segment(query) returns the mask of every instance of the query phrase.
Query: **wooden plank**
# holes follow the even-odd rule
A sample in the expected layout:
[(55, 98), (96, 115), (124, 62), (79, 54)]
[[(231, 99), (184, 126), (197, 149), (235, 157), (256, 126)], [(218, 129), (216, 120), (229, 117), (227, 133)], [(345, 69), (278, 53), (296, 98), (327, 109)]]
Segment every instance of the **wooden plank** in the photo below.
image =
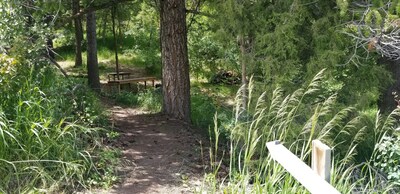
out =
[(331, 149), (320, 141), (318, 140), (313, 140), (312, 143), (312, 169), (320, 176), (325, 180), (328, 182), (330, 182), (331, 159)]
[(273, 141), (266, 144), (269, 151), (273, 159), (281, 165), (298, 181), (309, 191), (314, 194), (339, 194), (340, 192), (338, 191), (331, 185), (322, 178), (314, 171), (312, 169), (286, 148), (278, 141)]
[(135, 78), (120, 80), (112, 80), (107, 82), (110, 83), (116, 83), (120, 84), (131, 83), (145, 81), (152, 81), (157, 79), (154, 77), (143, 77), (141, 78)]

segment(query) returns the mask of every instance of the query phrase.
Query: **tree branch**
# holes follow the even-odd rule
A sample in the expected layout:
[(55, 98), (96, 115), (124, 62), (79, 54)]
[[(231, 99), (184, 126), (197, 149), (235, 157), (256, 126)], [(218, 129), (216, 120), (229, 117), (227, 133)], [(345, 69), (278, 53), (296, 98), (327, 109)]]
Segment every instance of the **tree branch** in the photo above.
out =
[(97, 5), (93, 5), (85, 8), (76, 14), (68, 18), (68, 20), (71, 20), (82, 16), (90, 12), (95, 11), (96, 11), (108, 8), (116, 5), (122, 3), (136, 1), (134, 0), (110, 0), (105, 3)]
[(48, 55), (44, 55), (45, 58), (47, 59), (57, 67), (66, 78), (68, 78), (68, 74), (67, 73), (61, 66), (62, 65), (60, 65), (52, 58)]

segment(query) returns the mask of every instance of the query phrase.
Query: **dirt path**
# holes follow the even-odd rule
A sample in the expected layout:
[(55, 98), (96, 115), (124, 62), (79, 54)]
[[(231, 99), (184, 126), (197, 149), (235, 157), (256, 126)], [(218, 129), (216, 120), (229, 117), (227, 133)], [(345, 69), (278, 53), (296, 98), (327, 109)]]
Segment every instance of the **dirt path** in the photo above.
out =
[(123, 108), (115, 106), (111, 108), (115, 127), (120, 134), (118, 139), (113, 144), (121, 149), (123, 155), (122, 162), (122, 167), (119, 169), (121, 178), (121, 183), (117, 184), (109, 190), (100, 192), (104, 193), (167, 193), (171, 194), (176, 193), (194, 193), (195, 189), (200, 187), (203, 179), (203, 163), (201, 155), (200, 141), (203, 137), (196, 135), (190, 127), (176, 120), (171, 120), (162, 115), (146, 114), (138, 109), (128, 108)]

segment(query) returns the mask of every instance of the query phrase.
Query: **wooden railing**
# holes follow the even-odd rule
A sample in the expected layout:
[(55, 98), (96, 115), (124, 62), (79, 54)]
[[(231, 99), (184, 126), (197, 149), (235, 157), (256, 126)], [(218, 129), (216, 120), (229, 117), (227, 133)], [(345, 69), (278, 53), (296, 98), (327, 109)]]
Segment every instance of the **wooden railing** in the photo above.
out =
[(312, 165), (313, 169), (311, 168), (285, 147), (278, 141), (273, 141), (266, 144), (269, 151), (273, 159), (281, 165), (298, 181), (309, 191), (313, 194), (339, 194), (340, 192), (336, 190), (333, 186), (329, 184), (331, 164), (331, 149), (327, 146), (318, 140), (315, 140), (311, 143), (313, 144), (312, 157)]

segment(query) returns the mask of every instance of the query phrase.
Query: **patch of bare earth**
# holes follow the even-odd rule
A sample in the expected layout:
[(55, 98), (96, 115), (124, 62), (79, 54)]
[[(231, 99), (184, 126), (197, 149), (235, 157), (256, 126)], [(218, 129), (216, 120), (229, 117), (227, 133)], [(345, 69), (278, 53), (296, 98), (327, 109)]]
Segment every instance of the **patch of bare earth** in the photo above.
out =
[(189, 126), (179, 121), (169, 119), (161, 114), (148, 114), (137, 109), (129, 108), (123, 108), (115, 106), (111, 108), (115, 128), (120, 134), (119, 138), (111, 143), (122, 151), (122, 163), (119, 172), (121, 181), (110, 189), (103, 191), (98, 191), (95, 193), (194, 193), (195, 189), (200, 187), (203, 179), (203, 163), (201, 153), (201, 135), (197, 135)]

